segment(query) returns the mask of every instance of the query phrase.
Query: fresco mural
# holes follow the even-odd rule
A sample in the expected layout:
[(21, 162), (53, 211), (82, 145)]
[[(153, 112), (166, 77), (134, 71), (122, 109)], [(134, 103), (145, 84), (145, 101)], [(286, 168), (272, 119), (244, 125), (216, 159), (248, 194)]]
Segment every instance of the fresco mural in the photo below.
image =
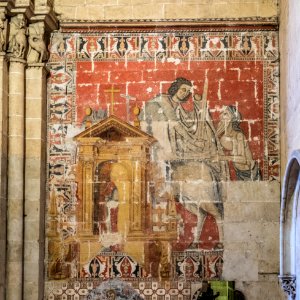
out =
[(156, 299), (154, 290), (165, 299), (192, 299), (202, 280), (222, 280), (224, 240), (223, 230), (224, 212), (223, 204), (227, 197), (225, 185), (230, 181), (248, 181), (279, 180), (278, 99), (278, 38), (275, 31), (227, 30), (208, 32), (200, 30), (146, 31), (132, 30), (111, 32), (69, 30), (53, 33), (50, 48), (48, 92), (48, 183), (49, 195), (47, 209), (47, 271), (49, 299), (58, 299), (59, 289), (55, 289), (57, 280), (65, 280), (65, 290), (76, 290), (76, 280), (81, 279), (76, 294), (86, 295), (104, 279), (126, 279), (148, 299)]

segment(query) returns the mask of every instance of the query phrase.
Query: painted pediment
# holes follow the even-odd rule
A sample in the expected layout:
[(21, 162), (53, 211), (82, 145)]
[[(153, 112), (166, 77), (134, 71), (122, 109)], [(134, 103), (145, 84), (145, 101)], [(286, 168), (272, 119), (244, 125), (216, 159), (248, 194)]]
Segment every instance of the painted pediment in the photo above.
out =
[(106, 141), (114, 141), (118, 142), (128, 140), (128, 138), (140, 138), (145, 140), (150, 143), (156, 142), (155, 138), (149, 135), (137, 127), (133, 126), (126, 122), (113, 115), (101, 121), (86, 129), (82, 132), (74, 137), (75, 140), (82, 140), (86, 138), (90, 139), (93, 138), (99, 138)]

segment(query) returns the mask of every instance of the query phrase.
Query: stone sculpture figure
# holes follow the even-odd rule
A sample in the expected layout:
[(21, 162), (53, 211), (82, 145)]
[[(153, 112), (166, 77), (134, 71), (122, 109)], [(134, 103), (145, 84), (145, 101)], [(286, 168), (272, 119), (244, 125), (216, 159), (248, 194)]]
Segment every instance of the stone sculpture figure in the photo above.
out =
[(48, 54), (46, 46), (44, 39), (44, 35), (45, 31), (44, 28), (44, 24), (41, 22), (37, 23), (31, 24), (29, 26), (29, 38), (28, 36), (29, 47), (28, 51), (27, 58), (28, 63), (40, 63), (48, 57)]
[(24, 58), (25, 52), (27, 46), (27, 42), (26, 33), (27, 35), (26, 23), (25, 19), (23, 15), (17, 15), (11, 19), (10, 28), (9, 43), (9, 47), (8, 52), (12, 54), (14, 57), (19, 58)]
[(0, 12), (0, 52), (1, 52), (5, 51), (6, 45), (6, 29), (5, 22), (6, 18), (4, 13), (2, 12)]

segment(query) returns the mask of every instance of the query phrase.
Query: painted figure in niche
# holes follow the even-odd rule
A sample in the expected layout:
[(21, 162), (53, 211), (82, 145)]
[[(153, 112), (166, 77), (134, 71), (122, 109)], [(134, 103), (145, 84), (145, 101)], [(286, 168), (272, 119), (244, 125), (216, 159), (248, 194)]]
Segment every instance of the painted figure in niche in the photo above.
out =
[(116, 223), (117, 219), (118, 201), (118, 192), (117, 188), (115, 184), (110, 177), (112, 165), (112, 162), (107, 162), (100, 164), (96, 170), (95, 178), (94, 203), (94, 234), (102, 234), (116, 232), (117, 230)]
[(93, 235), (99, 235), (99, 241), (103, 251), (122, 251), (123, 244), (128, 231), (129, 208), (130, 183), (127, 166), (115, 161), (104, 161), (106, 162), (99, 163), (95, 170), (94, 176), (93, 215)]
[[(228, 173), (227, 162), (223, 161), (218, 161), (218, 155), (223, 154), (221, 145), (219, 141), (207, 107), (206, 99), (208, 82), (205, 82), (203, 97), (197, 94), (193, 94), (193, 105), (192, 109), (188, 110), (184, 108), (184, 103), (188, 102), (192, 93), (193, 86), (191, 82), (184, 78), (178, 78), (171, 84), (167, 94), (162, 94), (147, 102), (144, 110), (142, 116), (146, 130), (149, 134), (153, 134), (160, 143), (156, 152), (157, 160), (165, 161), (167, 167), (163, 171), (167, 179), (173, 182), (172, 190), (175, 196), (186, 208), (198, 217), (198, 222), (194, 234), (194, 241), (191, 247), (199, 247), (201, 231), (207, 215), (213, 216), (219, 224), (218, 228), (220, 240), (222, 237), (222, 226), (220, 226), (223, 212), (222, 195), (220, 181), (228, 178)], [(215, 244), (220, 246), (217, 240)]]
[(242, 118), (240, 113), (235, 106), (226, 106), (223, 110), (217, 131), (220, 138), (220, 141), (225, 153), (221, 158), (232, 162), (235, 173), (238, 180), (260, 180), (261, 178), (260, 172), (257, 161), (253, 160), (252, 154), (250, 149), (246, 138), (241, 128), (240, 127), (240, 123)]

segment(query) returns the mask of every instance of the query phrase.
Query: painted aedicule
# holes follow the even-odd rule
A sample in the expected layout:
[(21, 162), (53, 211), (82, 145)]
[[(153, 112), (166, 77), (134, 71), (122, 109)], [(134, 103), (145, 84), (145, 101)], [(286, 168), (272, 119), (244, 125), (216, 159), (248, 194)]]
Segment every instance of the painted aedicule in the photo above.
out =
[(188, 292), (182, 299), (192, 299), (190, 282), (222, 279), (224, 240), (223, 228), (224, 216), (223, 204), (229, 197), (224, 183), (231, 181), (267, 181), (279, 179), (278, 100), (278, 39), (275, 31), (224, 31), (207, 32), (182, 30), (151, 32), (144, 31), (60, 33), (53, 34), (50, 49), (50, 70), (48, 108), (49, 174), (47, 275), (49, 280), (64, 279), (99, 280), (118, 278), (142, 282), (163, 280), (177, 286), (182, 279)]

